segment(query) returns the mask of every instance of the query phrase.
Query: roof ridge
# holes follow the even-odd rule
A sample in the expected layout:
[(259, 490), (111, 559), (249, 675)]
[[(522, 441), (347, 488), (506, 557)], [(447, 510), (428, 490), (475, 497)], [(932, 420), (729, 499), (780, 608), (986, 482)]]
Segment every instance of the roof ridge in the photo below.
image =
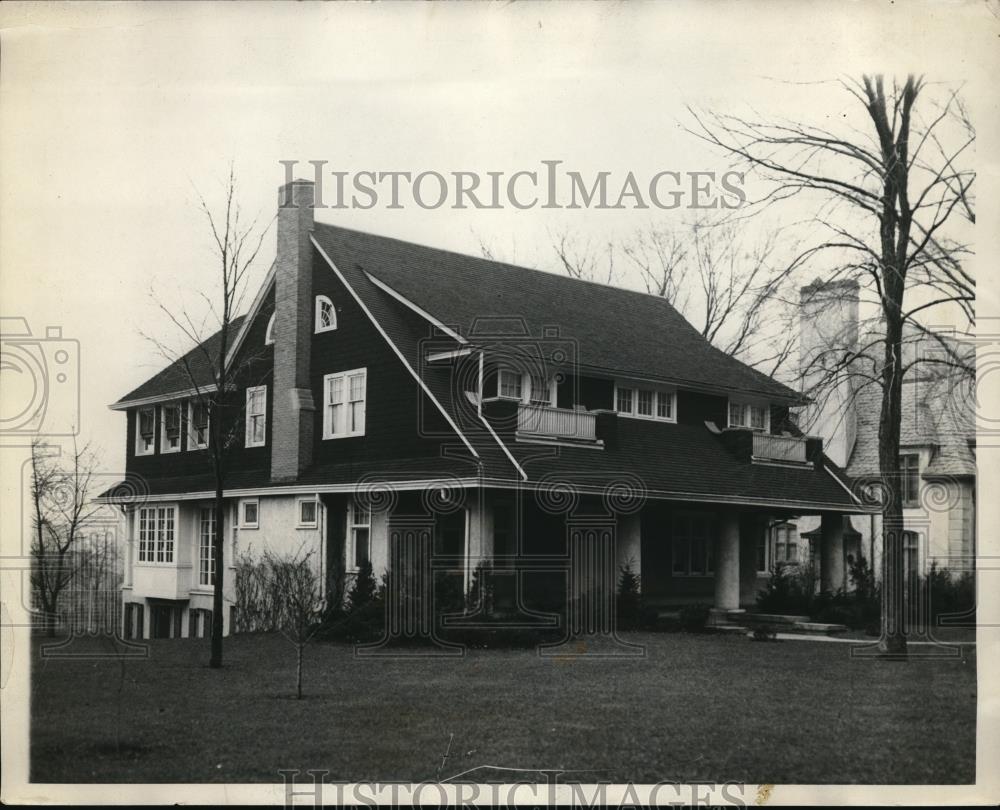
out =
[[(366, 231), (325, 222), (316, 221), (314, 226), (368, 236), (405, 245), (418, 247), (467, 259), (487, 265), (492, 265), (517, 270), (538, 273), (566, 282), (594, 285), (662, 302), (680, 315), (678, 310), (663, 296), (613, 284), (590, 279), (579, 278), (555, 271), (501, 261), (445, 248), (421, 242), (416, 242), (371, 231)], [(696, 328), (684, 318), (685, 322), (693, 329)], [(372, 271), (366, 268), (366, 273)]]

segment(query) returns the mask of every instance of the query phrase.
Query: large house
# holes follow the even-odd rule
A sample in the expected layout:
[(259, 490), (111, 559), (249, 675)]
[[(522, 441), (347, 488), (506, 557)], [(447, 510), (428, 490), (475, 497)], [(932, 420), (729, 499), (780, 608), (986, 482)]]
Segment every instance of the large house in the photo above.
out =
[[(800, 414), (800, 425), (824, 438), (826, 454), (854, 480), (856, 489), (894, 487), (901, 492), (904, 510), (904, 564), (909, 574), (927, 573), (932, 564), (958, 574), (973, 570), (976, 550), (976, 474), (974, 406), (975, 390), (968, 375), (951, 367), (953, 358), (972, 365), (973, 345), (949, 333), (928, 334), (908, 326), (903, 336), (903, 361), (909, 368), (902, 383), (900, 480), (884, 482), (879, 471), (878, 433), (882, 388), (872, 380), (881, 348), (872, 325), (859, 318), (859, 283), (851, 278), (828, 281), (818, 280), (800, 290), (801, 373), (807, 388), (823, 375), (823, 355), (836, 354), (838, 348), (875, 357), (869, 362), (858, 361)], [(873, 513), (860, 518), (845, 517), (845, 546), (847, 553), (868, 558), (877, 576), (882, 568), (881, 515)], [(772, 543), (788, 551), (788, 561), (803, 563), (813, 557), (820, 530), (815, 517), (772, 526)]]
[[(536, 614), (594, 587), (612, 587), (621, 565), (638, 572), (645, 603), (665, 608), (694, 601), (712, 604), (717, 622), (753, 603), (772, 562), (766, 529), (778, 521), (804, 515), (818, 515), (821, 580), (829, 588), (844, 582), (844, 516), (865, 511), (844, 471), (824, 453), (821, 439), (801, 435), (788, 414), (801, 395), (712, 347), (663, 298), (458, 254), (313, 221), (313, 184), (297, 180), (279, 191), (277, 255), (230, 351), (242, 407), (234, 415), (226, 488), (225, 633), (240, 625), (232, 595), (236, 560), (264, 552), (296, 554), (307, 548), (325, 581), (342, 569), (349, 575), (370, 560), (377, 575), (402, 565), (445, 572), (468, 593), (480, 565), (489, 564), (498, 603)], [(206, 450), (208, 416), (193, 398), (192, 373), (200, 387), (212, 383), (201, 352), (193, 351), (110, 406), (126, 414), (129, 482), (105, 497), (126, 507), (130, 541), (124, 588), (126, 635), (144, 637), (204, 635), (209, 625), (214, 569), (211, 550), (213, 478)]]

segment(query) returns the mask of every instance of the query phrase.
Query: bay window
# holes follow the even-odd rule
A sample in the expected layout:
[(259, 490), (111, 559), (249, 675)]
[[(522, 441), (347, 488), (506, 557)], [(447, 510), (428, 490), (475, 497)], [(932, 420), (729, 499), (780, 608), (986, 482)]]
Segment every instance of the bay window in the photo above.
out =
[(151, 506), (139, 508), (137, 517), (138, 529), (138, 562), (172, 564), (174, 560), (175, 528), (176, 520), (176, 506)]

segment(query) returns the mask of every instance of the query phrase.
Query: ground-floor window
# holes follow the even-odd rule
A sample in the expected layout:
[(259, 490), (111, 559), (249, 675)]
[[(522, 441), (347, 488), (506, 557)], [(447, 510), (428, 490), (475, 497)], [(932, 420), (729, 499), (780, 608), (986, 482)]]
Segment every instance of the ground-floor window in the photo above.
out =
[(714, 522), (710, 514), (698, 513), (676, 513), (673, 520), (672, 548), (672, 571), (675, 576), (705, 576), (714, 574)]
[(138, 558), (139, 562), (172, 563), (174, 558), (175, 522), (176, 510), (174, 506), (161, 506), (157, 507), (143, 507), (138, 510), (138, 533), (139, 547)]
[(908, 531), (903, 531), (903, 556), (904, 570), (907, 578), (914, 578), (920, 575), (919, 536), (916, 532)]
[(212, 623), (213, 615), (211, 610), (192, 608), (189, 612), (189, 637), (194, 638), (201, 638), (210, 637), (212, 632)]
[(348, 560), (353, 569), (360, 569), (366, 562), (370, 562), (370, 548), (371, 514), (370, 510), (359, 508), (352, 503), (348, 512), (348, 537), (350, 545)]
[(210, 586), (214, 584), (216, 565), (215, 567), (214, 541), (216, 524), (214, 507), (205, 507), (200, 510), (199, 527), (199, 585)]
[(782, 523), (773, 526), (771, 530), (773, 552), (772, 557), (773, 563), (799, 563), (798, 530), (793, 524)]

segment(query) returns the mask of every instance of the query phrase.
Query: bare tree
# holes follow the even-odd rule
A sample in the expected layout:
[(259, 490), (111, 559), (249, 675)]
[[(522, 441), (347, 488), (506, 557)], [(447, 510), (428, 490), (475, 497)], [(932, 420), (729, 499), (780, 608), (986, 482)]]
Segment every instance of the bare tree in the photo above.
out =
[(224, 201), (220, 210), (214, 211), (199, 192), (198, 201), (212, 236), (216, 266), (213, 280), (198, 294), (203, 304), (200, 316), (187, 307), (176, 313), (160, 302), (159, 308), (194, 349), (185, 353), (176, 352), (160, 339), (144, 333), (167, 360), (181, 364), (194, 395), (195, 418), (201, 422), (191, 429), (207, 432), (209, 456), (214, 477), (214, 526), (213, 551), (215, 567), (210, 667), (221, 668), (223, 659), (223, 625), (224, 545), (226, 512), (224, 494), (229, 470), (228, 455), (240, 436), (237, 427), (241, 405), (234, 395), (235, 382), (247, 368), (238, 366), (230, 356), (239, 326), (239, 315), (245, 302), (250, 273), (254, 266), (270, 224), (259, 224), (259, 217), (246, 218), (239, 203), (237, 182), (231, 164), (224, 190)]
[(33, 525), (31, 582), (38, 604), (44, 615), (47, 635), (55, 636), (60, 608), (60, 598), (78, 572), (77, 548), (84, 536), (88, 522), (101, 507), (93, 504), (95, 479), (99, 461), (88, 445), (79, 448), (74, 439), (72, 455), (64, 463), (37, 439), (31, 445), (31, 493)]
[(278, 628), (293, 645), (296, 651), (296, 698), (302, 700), (303, 659), (305, 647), (312, 639), (320, 626), (325, 604), (320, 594), (319, 578), (311, 562), (311, 553), (296, 555), (288, 559), (267, 558), (275, 580), (276, 590), (280, 597), (280, 604)]
[[(846, 122), (840, 127), (691, 110), (694, 133), (733, 157), (763, 182), (767, 192), (750, 204), (758, 212), (791, 202), (807, 208), (810, 241), (792, 264), (797, 269), (821, 265), (824, 278), (855, 278), (877, 312), (877, 322), (856, 345), (833, 344), (806, 360), (805, 373), (812, 373), (817, 389), (848, 376), (856, 391), (875, 384), (882, 390), (879, 424), (879, 464), (883, 487), (883, 632), (879, 648), (891, 655), (906, 653), (902, 502), (899, 459), (903, 378), (920, 365), (971, 375), (973, 362), (951, 341), (938, 338), (924, 325), (926, 314), (944, 306), (957, 307), (971, 323), (974, 317), (975, 283), (964, 263), (973, 251), (962, 231), (975, 222), (974, 171), (967, 165), (976, 135), (957, 90), (913, 77), (888, 83), (880, 76), (864, 76), (860, 81), (842, 80), (838, 86), (857, 102), (858, 127)], [(905, 352), (906, 332), (937, 344), (934, 352)]]

